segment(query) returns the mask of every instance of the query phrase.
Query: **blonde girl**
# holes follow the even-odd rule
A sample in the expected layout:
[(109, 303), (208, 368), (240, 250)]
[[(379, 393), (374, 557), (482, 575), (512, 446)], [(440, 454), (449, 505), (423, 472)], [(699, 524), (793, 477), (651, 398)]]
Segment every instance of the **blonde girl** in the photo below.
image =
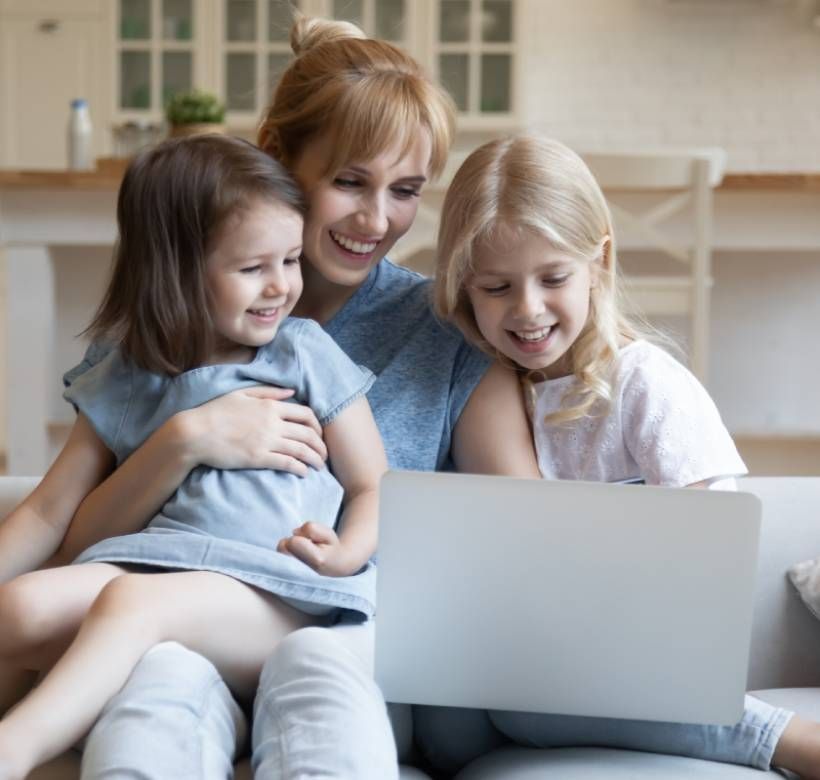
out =
[(453, 320), (474, 343), (520, 371), (530, 398), (536, 448), (542, 477), (617, 482), (641, 480), (652, 484), (705, 486), (746, 471), (710, 397), (689, 371), (645, 338), (642, 326), (624, 313), (620, 292), (614, 234), (608, 206), (591, 172), (575, 153), (556, 141), (535, 137), (520, 137), (486, 144), (468, 157), (451, 184), (443, 209), (437, 272), (436, 305), (441, 316)]
[[(685, 368), (647, 340), (620, 307), (613, 224), (601, 190), (581, 158), (558, 141), (532, 136), (521, 136), (487, 143), (467, 157), (448, 190), (442, 212), (436, 285), (436, 307), (441, 316), (458, 324), (467, 337), (497, 359), (514, 366), (530, 389), (532, 421), (540, 469), (544, 478), (647, 482), (666, 485), (707, 486), (746, 471), (709, 395)], [(820, 726), (748, 696), (743, 718), (735, 727), (721, 727), (515, 713), (465, 711), (446, 708), (416, 708), (416, 735), (430, 761), (440, 769), (453, 771), (506, 740), (543, 747), (591, 744), (689, 756), (768, 769), (772, 765), (796, 770), (806, 777), (820, 777)]]
[(331, 463), (300, 477), (283, 471), (195, 468), (142, 531), (103, 540), (83, 553), (73, 565), (21, 575), (0, 588), (0, 653), (8, 663), (17, 658), (41, 671), (60, 658), (38, 686), (0, 721), (0, 780), (21, 780), (35, 766), (69, 747), (90, 727), (108, 700), (118, 691), (144, 653), (161, 641), (175, 640), (205, 655), (219, 670), (239, 700), (250, 703), (264, 659), (286, 634), (342, 611), (364, 619), (373, 614), (378, 481), (387, 463), (365, 394), (375, 377), (355, 365), (314, 321), (289, 317), (301, 293), (303, 195), (280, 164), (247, 142), (221, 135), (169, 141), (140, 155), (125, 174), (118, 200), (119, 238), (111, 282), (90, 330), (99, 342), (113, 346), (94, 366), (71, 378), (65, 395), (79, 413), (68, 443), (32, 495), (3, 523), (0, 548), (5, 566), (32, 567), (52, 555), (82, 500), (167, 418), (237, 388), (267, 383), (290, 388), (299, 402), (311, 405), (322, 425)]

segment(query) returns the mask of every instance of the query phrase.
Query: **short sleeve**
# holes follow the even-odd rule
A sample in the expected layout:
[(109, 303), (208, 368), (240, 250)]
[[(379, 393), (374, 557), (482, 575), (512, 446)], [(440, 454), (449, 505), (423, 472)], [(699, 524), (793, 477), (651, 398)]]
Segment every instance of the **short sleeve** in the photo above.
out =
[(450, 410), (451, 430), (453, 429), (470, 397), (488, 370), (492, 362), (490, 357), (465, 341), (458, 348), (455, 358), (450, 391)]
[(321, 425), (325, 426), (354, 401), (368, 392), (375, 380), (375, 375), (367, 369), (356, 365), (315, 320), (301, 320), (301, 326), (296, 334), (294, 348), (301, 375), (300, 385), (302, 398), (296, 399), (309, 405), (316, 415)]
[(64, 376), (64, 382), (68, 385), (62, 397), (71, 403), (77, 411), (86, 417), (102, 441), (117, 457), (118, 462), (122, 460), (123, 453), (118, 452), (119, 435), (126, 417), (132, 394), (132, 366), (124, 361), (119, 350), (110, 348), (102, 352), (95, 351), (90, 361), (85, 361)]
[(80, 363), (67, 371), (62, 378), (64, 387), (68, 388), (74, 382), (76, 378), (83, 374), (98, 363), (115, 348), (111, 344), (100, 342), (92, 342), (88, 347), (83, 358)]
[(712, 399), (697, 379), (683, 366), (657, 347), (636, 344), (631, 356), (633, 363), (619, 379), (622, 427), (627, 448), (640, 469), (641, 475), (648, 484), (680, 486), (746, 474), (746, 469)]

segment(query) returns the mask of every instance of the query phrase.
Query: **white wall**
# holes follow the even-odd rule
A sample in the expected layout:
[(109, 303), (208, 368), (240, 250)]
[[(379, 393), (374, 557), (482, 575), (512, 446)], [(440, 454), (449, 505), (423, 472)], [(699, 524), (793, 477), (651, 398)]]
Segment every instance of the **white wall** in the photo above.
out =
[(522, 0), (520, 94), (524, 124), (559, 138), (579, 150), (605, 149), (614, 151), (645, 146), (718, 145), (728, 150), (730, 171), (793, 171), (820, 170), (820, 32), (809, 23), (817, 4), (812, 0)]

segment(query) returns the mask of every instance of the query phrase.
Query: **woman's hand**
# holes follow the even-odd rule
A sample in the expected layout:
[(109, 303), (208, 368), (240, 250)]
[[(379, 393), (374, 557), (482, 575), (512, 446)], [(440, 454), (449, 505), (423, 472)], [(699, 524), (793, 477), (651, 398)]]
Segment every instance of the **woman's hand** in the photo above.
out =
[(346, 576), (354, 574), (360, 567), (351, 565), (350, 556), (333, 528), (317, 523), (308, 522), (294, 529), (292, 537), (281, 539), (277, 546), (278, 552), (292, 555), (321, 574), (327, 576)]
[(182, 427), (189, 457), (195, 462), (219, 469), (267, 469), (285, 471), (304, 477), (309, 467), (322, 468), (327, 455), (320, 424), (311, 408), (284, 400), (294, 395), (292, 390), (265, 386), (260, 386), (234, 391), (193, 409), (180, 413), (177, 421)]

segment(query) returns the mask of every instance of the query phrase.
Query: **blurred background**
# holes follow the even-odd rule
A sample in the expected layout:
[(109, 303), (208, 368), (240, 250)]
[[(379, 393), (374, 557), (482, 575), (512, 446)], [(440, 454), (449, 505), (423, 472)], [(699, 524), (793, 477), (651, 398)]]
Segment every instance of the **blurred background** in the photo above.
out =
[[(441, 181), (428, 189), (416, 226), (397, 248), (395, 260), (431, 274), (438, 204), (455, 164), (478, 143), (520, 129), (538, 130), (558, 138), (593, 160), (621, 154), (639, 157), (675, 153), (709, 161), (708, 196), (688, 186), (689, 204), (679, 209), (653, 205), (669, 193), (647, 193), (613, 174), (606, 192), (624, 213), (616, 212), (622, 261), (637, 301), (680, 345), (703, 379), (751, 468), (756, 474), (820, 474), (820, 352), (813, 337), (820, 325), (820, 3), (809, 0), (300, 0), (0, 0), (0, 379), (0, 452), (10, 473), (41, 473), (64, 437), (74, 413), (60, 398), (60, 374), (80, 359), (85, 345), (76, 335), (85, 327), (103, 289), (114, 239), (113, 212), (119, 178), (130, 155), (169, 133), (165, 107), (174, 96), (197, 88), (225, 106), (219, 129), (249, 138), (291, 53), (287, 40), (292, 5), (306, 13), (353, 20), (370, 33), (408, 49), (451, 92), (459, 109), (459, 133), (451, 164)], [(85, 98), (90, 120), (91, 171), (68, 171), (70, 102)], [(707, 253), (708, 265), (699, 278), (629, 219), (627, 213), (654, 214), (654, 226), (684, 251)], [(699, 235), (694, 213), (708, 208), (707, 233)]]

